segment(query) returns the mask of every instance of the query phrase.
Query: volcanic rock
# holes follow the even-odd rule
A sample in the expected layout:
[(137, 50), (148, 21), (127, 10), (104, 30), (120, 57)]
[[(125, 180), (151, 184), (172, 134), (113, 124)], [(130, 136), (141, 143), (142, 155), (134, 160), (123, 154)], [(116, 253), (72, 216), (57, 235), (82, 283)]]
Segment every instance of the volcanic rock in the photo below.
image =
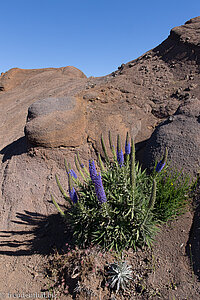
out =
[(51, 97), (53, 98), (58, 97), (65, 97), (69, 95), (73, 95), (86, 86), (87, 78), (80, 70), (69, 66), (69, 67), (32, 70), (11, 69), (0, 77), (0, 82), (3, 82), (6, 91), (0, 91), (0, 129), (1, 133), (0, 138), (0, 148), (4, 147), (20, 138), (24, 135), (24, 127), (26, 123), (28, 107), (36, 101)]
[(86, 124), (86, 120), (84, 112), (84, 104), (76, 97), (71, 96), (66, 97), (49, 98), (37, 101), (30, 106), (28, 110), (28, 114), (27, 123), (25, 129), (25, 133), (28, 139), (30, 144), (36, 144), (40, 146), (51, 147), (63, 146), (74, 147), (80, 146), (86, 138), (85, 131)]
[(159, 161), (164, 153), (165, 147), (167, 147), (169, 152), (168, 157), (168, 163), (171, 167), (180, 171), (183, 170), (187, 174), (192, 176), (196, 175), (199, 171), (200, 165), (200, 123), (197, 118), (189, 117), (185, 115), (180, 114), (173, 116), (173, 121), (171, 122), (166, 121), (158, 126), (147, 143), (143, 156), (143, 162), (144, 166), (152, 170), (156, 161)]
[(144, 167), (151, 169), (153, 169), (155, 162), (160, 160), (165, 149), (166, 146), (169, 151), (168, 157), (171, 167), (180, 171), (184, 170), (185, 173), (195, 176), (200, 170), (200, 99), (191, 99), (182, 103), (177, 110), (176, 113), (158, 126), (146, 144), (142, 159)]
[(0, 77), (0, 86), (2, 91), (8, 91), (18, 86), (23, 82), (30, 78), (32, 78), (40, 74), (47, 76), (49, 76), (52, 72), (54, 75), (56, 70), (57, 71), (70, 78), (86, 78), (85, 74), (81, 71), (76, 68), (71, 66), (67, 66), (67, 67), (60, 68), (58, 69), (54, 68), (36, 69), (26, 69), (14, 68), (5, 73), (2, 73)]

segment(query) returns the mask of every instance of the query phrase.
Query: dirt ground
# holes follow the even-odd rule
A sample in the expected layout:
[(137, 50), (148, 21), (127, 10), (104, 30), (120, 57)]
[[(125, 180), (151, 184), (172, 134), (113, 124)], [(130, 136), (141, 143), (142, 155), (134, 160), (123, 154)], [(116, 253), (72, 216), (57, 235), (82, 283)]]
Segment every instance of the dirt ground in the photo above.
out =
[[(23, 231), (6, 231), (0, 234), (5, 240), (2, 242), (0, 279), (1, 285), (1, 299), (19, 298), (28, 297), (32, 299), (39, 298), (43, 296), (47, 297), (55, 285), (54, 276), (50, 276), (50, 270), (53, 270), (52, 261), (57, 248), (61, 254), (62, 261), (67, 260), (64, 276), (66, 283), (64, 287), (59, 289), (55, 288), (53, 297), (57, 299), (173, 299), (199, 299), (200, 292), (199, 273), (199, 261), (198, 248), (194, 247), (199, 243), (199, 236), (196, 238), (198, 228), (194, 227), (193, 218), (196, 218), (193, 212), (189, 211), (175, 220), (161, 227), (159, 232), (156, 237), (152, 250), (138, 250), (138, 252), (128, 251), (124, 253), (124, 259), (132, 266), (133, 274), (133, 281), (127, 293), (120, 293), (116, 295), (110, 291), (103, 281), (105, 272), (104, 268), (107, 264), (116, 261), (116, 257), (112, 252), (105, 253), (98, 249), (93, 248), (88, 250), (87, 255), (84, 250), (74, 249), (73, 244), (71, 250), (67, 249), (66, 242), (70, 245), (70, 237), (67, 231), (65, 231), (61, 217), (57, 214), (53, 214), (48, 217), (26, 211), (23, 215), (18, 216), (18, 224), (22, 225)], [(74, 289), (77, 285), (79, 278), (80, 280), (81, 291), (75, 297)], [(83, 275), (73, 278), (75, 267), (79, 267)], [(84, 269), (80, 261), (82, 260), (84, 263)], [(61, 285), (61, 279), (56, 286)], [(58, 291), (65, 290), (65, 294)], [(26, 230), (24, 230), (24, 224), (26, 224)]]

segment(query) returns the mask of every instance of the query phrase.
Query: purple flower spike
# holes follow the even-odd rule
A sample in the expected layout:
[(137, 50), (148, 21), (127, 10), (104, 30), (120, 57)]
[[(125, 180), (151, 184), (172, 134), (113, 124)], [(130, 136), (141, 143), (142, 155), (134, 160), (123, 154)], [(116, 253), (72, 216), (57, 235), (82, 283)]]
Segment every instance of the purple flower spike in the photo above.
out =
[(165, 149), (165, 152), (162, 160), (157, 164), (156, 168), (156, 172), (160, 172), (164, 167), (167, 161), (168, 151), (167, 146)]
[(165, 164), (165, 162), (164, 164), (162, 159), (157, 165), (156, 168), (156, 172), (162, 172), (160, 171), (164, 168)]
[(97, 173), (95, 165), (94, 160), (93, 161), (89, 160), (89, 171), (92, 182), (94, 183), (97, 175)]
[(125, 144), (125, 151), (126, 155), (130, 155), (131, 151), (131, 147), (130, 143), (131, 142)]
[(77, 178), (77, 176), (73, 169), (72, 168), (69, 172), (71, 176), (73, 176), (76, 180)]
[(74, 204), (76, 204), (78, 200), (78, 197), (74, 187), (73, 186), (72, 190), (69, 190), (70, 199), (71, 199)]
[(98, 176), (95, 165), (94, 160), (93, 161), (89, 160), (89, 170), (91, 179), (95, 186), (95, 190), (97, 197), (97, 198), (101, 204), (106, 202), (107, 200), (106, 195), (104, 190), (100, 173), (99, 174)]
[(117, 151), (117, 160), (119, 164), (120, 167), (122, 167), (124, 163), (124, 157), (122, 149), (119, 151)]
[(94, 180), (96, 194), (97, 196), (97, 198), (101, 204), (105, 203), (107, 200), (105, 192), (103, 186), (101, 176), (99, 172), (99, 175), (96, 175), (95, 182)]

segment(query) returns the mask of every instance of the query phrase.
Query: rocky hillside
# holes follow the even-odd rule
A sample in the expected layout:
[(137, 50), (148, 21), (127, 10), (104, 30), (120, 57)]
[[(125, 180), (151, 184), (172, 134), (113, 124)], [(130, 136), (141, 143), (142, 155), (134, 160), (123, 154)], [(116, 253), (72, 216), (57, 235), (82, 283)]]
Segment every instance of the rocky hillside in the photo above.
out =
[[(137, 143), (136, 147), (137, 153), (143, 163), (150, 167), (155, 158), (160, 156), (165, 146), (169, 146), (169, 156), (176, 166), (184, 166), (185, 170), (193, 175), (197, 173), (200, 166), (200, 63), (200, 16), (188, 21), (183, 25), (172, 29), (169, 36), (162, 44), (146, 53), (137, 59), (121, 65), (117, 70), (106, 76), (97, 78), (88, 78), (79, 70), (73, 67), (54, 68), (31, 70), (12, 69), (0, 76), (0, 147), (1, 151), (0, 186), (0, 200), (1, 230), (7, 233), (3, 238), (1, 254), (7, 255), (8, 259), (2, 259), (2, 268), (7, 269), (6, 273), (0, 272), (1, 290), (17, 290), (18, 286), (30, 285), (32, 278), (28, 271), (24, 276), (24, 269), (21, 263), (26, 263), (33, 245), (31, 241), (35, 238), (32, 229), (35, 223), (34, 217), (42, 218), (56, 211), (50, 201), (50, 193), (54, 192), (58, 200), (62, 203), (55, 181), (55, 173), (59, 174), (61, 181), (67, 190), (64, 166), (64, 156), (72, 163), (74, 152), (78, 149), (83, 160), (87, 164), (88, 158), (92, 157), (96, 158), (96, 154), (100, 149), (99, 141), (101, 132), (107, 137), (108, 130), (112, 130), (114, 138), (119, 132), (124, 141), (126, 132), (129, 131)], [(37, 255), (38, 250), (36, 246), (34, 260), (39, 259)], [(15, 276), (18, 271), (18, 279), (13, 282)], [(39, 287), (40, 282), (36, 280), (34, 284)]]

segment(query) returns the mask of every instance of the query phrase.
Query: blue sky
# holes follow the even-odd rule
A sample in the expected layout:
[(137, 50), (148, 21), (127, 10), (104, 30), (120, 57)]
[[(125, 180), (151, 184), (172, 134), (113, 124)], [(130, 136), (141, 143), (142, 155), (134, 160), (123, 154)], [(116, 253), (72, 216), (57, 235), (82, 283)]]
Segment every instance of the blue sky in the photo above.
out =
[(88, 76), (102, 76), (110, 73), (116, 69), (120, 65), (136, 58), (161, 43), (169, 34), (171, 28), (184, 24), (189, 19), (200, 15), (200, 0), (194, 0), (190, 1), (182, 0), (155, 1), (113, 0), (3, 0), (0, 6), (1, 15), (0, 54), (0, 72), (4, 72), (11, 68), (15, 67), (28, 69), (29, 68), (61, 67), (71, 65), (80, 69)]

